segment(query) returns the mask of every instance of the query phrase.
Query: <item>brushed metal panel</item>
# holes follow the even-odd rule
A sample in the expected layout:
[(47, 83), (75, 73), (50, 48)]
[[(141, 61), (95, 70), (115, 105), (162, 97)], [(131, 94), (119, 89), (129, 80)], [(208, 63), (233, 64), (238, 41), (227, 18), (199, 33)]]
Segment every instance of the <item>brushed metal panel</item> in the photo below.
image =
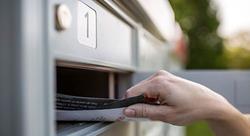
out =
[[(98, 64), (104, 66), (108, 65), (109, 66), (121, 68), (129, 68), (133, 69), (134, 65), (133, 66), (132, 53), (132, 49), (134, 45), (134, 41), (133, 36), (134, 32), (133, 28), (121, 20), (99, 4), (95, 1), (89, 0), (81, 0), (81, 2), (96, 11), (96, 16), (97, 42), (96, 48), (92, 48), (83, 45), (78, 41), (77, 36), (78, 27), (77, 26), (77, 5), (78, 1), (57, 0), (51, 1), (52, 6), (58, 3), (62, 3), (68, 6), (71, 12), (72, 16), (72, 23), (71, 28), (67, 29), (63, 31), (57, 31), (55, 28), (55, 20), (53, 19), (49, 20), (49, 32), (50, 42), (53, 47), (54, 51), (53, 53), (57, 60), (69, 61), (73, 62), (88, 63)], [(52, 13), (51, 18), (53, 18)]]

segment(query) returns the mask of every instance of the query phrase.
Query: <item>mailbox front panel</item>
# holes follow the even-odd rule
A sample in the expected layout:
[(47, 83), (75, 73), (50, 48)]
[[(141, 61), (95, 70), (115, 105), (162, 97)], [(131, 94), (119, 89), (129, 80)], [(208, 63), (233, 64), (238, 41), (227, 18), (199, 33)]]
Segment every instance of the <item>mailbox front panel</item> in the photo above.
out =
[[(57, 60), (68, 61), (83, 63), (90, 63), (122, 68), (126, 68), (131, 69), (134, 67), (132, 61), (132, 47), (134, 43), (132, 38), (134, 30), (130, 25), (124, 22), (101, 5), (98, 2), (90, 0), (70, 1), (61, 0), (59, 1), (54, 1), (52, 5), (58, 5), (53, 7), (52, 12), (57, 15), (50, 17), (54, 19), (49, 20), (50, 25), (49, 30), (49, 35), (51, 46), (53, 46), (54, 51), (54, 55)], [(63, 3), (68, 9), (67, 14), (70, 14), (66, 17), (60, 15), (62, 14), (57, 14), (59, 8), (62, 4), (59, 3)], [(68, 28), (60, 29), (60, 25), (66, 24), (64, 23), (69, 24)]]

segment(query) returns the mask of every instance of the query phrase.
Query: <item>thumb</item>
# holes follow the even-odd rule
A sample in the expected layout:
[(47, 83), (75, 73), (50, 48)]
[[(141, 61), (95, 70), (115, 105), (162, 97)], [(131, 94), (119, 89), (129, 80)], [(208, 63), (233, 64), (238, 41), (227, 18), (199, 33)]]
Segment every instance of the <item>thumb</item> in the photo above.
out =
[(124, 114), (128, 117), (134, 117), (149, 118), (155, 120), (159, 120), (163, 119), (165, 115), (166, 115), (168, 110), (168, 106), (158, 105), (141, 104), (134, 104), (136, 105), (132, 105), (128, 107), (124, 110)]

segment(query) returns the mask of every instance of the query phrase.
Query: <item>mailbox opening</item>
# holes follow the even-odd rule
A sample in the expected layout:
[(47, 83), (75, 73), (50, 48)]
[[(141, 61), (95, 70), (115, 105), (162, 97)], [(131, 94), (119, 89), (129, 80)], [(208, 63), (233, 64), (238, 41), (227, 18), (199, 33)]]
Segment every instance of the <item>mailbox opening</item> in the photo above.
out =
[[(130, 83), (131, 73), (119, 72), (112, 70), (103, 70), (103, 66), (99, 69), (95, 67), (78, 67), (56, 66), (56, 93), (59, 93), (69, 95), (84, 97), (108, 98), (122, 98), (126, 90), (130, 87)], [(73, 128), (81, 128), (81, 130), (86, 130), (84, 129), (93, 125), (98, 122), (68, 121), (61, 121), (57, 120), (56, 123), (57, 135), (64, 134), (69, 131), (64, 131), (68, 128), (74, 126)]]
[(110, 73), (106, 72), (91, 70), (62, 67), (57, 67), (57, 76), (56, 74), (57, 80), (56, 84), (57, 86), (57, 93), (65, 94), (69, 95), (86, 97), (90, 97), (109, 98), (110, 96), (110, 89), (112, 89), (110, 82)]

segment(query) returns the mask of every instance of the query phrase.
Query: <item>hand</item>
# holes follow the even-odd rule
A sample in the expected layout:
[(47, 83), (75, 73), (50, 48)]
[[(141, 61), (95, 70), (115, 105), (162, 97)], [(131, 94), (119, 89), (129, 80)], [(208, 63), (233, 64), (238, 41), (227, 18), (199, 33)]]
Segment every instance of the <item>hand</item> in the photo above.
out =
[(248, 121), (247, 116), (245, 116), (232, 106), (225, 98), (214, 92), (208, 88), (199, 84), (183, 79), (165, 71), (160, 71), (147, 79), (141, 82), (132, 88), (128, 89), (126, 96), (128, 97), (135, 96), (142, 94), (147, 98), (152, 99), (159, 103), (161, 105), (138, 104), (130, 106), (124, 110), (124, 115), (131, 117), (145, 117), (153, 120), (157, 120), (162, 121), (176, 125), (183, 125), (199, 120), (206, 120), (207, 122), (214, 132), (216, 136), (250, 136), (250, 121)]
[(139, 104), (133, 105), (125, 109), (124, 114), (130, 117), (144, 117), (148, 118), (152, 120), (158, 120), (166, 122), (177, 125), (184, 125), (197, 120), (209, 119), (214, 117), (223, 115), (225, 110), (222, 109), (229, 109), (233, 107), (223, 97), (207, 88), (197, 83), (192, 82), (176, 76), (170, 73), (161, 70), (147, 79), (143, 81), (131, 88), (127, 92), (126, 97), (136, 96), (142, 94), (143, 94), (148, 98), (152, 98), (158, 101), (161, 105), (157, 105)]

